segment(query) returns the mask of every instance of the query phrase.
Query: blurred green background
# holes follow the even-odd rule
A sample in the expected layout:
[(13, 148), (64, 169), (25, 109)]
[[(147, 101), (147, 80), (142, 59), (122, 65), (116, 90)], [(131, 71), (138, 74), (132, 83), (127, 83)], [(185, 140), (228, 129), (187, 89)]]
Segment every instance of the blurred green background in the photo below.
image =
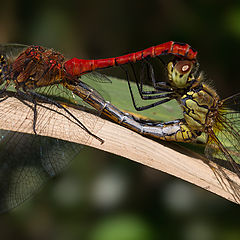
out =
[[(169, 239), (202, 240), (222, 239), (235, 240), (240, 239), (240, 232), (238, 220), (240, 213), (239, 206), (183, 181), (176, 178), (125, 159), (110, 154), (85, 147), (81, 154), (63, 174), (49, 182), (38, 195), (13, 211), (0, 216), (0, 239), (57, 239), (61, 240), (70, 239), (109, 240), (144, 240)], [(198, 0), (194, 1), (172, 0), (167, 1), (161, 0), (133, 1), (121, 0), (81, 1), (65, 0), (51, 1), (47, 0), (35, 1), (26, 0), (20, 1), (9, 0), (1, 1), (0, 14), (0, 41), (4, 43), (8, 42), (41, 45), (53, 48), (60, 51), (69, 57), (92, 58), (102, 58), (116, 56), (139, 50), (171, 40), (188, 43), (199, 51), (199, 60), (202, 68), (213, 81), (221, 96), (226, 97), (238, 92), (240, 84), (239, 71), (240, 41), (240, 1), (230, 1), (224, 3), (214, 0)]]

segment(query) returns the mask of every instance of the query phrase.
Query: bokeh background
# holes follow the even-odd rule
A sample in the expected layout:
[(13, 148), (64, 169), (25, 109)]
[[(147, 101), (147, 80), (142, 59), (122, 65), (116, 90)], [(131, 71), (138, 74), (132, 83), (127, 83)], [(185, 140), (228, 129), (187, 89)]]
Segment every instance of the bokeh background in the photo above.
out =
[[(239, 206), (183, 181), (158, 171), (154, 170), (120, 157), (85, 147), (81, 154), (63, 174), (49, 182), (36, 197), (30, 200), (15, 210), (0, 216), (0, 239), (57, 239), (61, 240), (70, 239), (109, 240), (146, 240), (169, 239), (202, 240), (222, 239), (235, 240), (240, 239), (240, 232), (238, 219), (240, 214)], [(239, 92), (240, 81), (239, 72), (240, 40), (240, 1), (228, 1), (223, 4), (216, 0), (197, 0), (193, 1), (173, 0), (166, 1), (158, 0), (139, 1), (135, 0), (104, 0), (96, 1), (92, 0), (84, 1), (62, 0), (54, 1), (46, 0), (36, 1), (30, 0), (20, 1), (9, 0), (1, 1), (0, 14), (0, 42), (4, 43), (8, 42), (41, 45), (53, 48), (60, 51), (69, 57), (92, 58), (101, 58), (115, 56), (139, 50), (171, 40), (188, 43), (199, 51), (199, 59), (201, 67), (213, 81), (219, 93), (223, 98)]]

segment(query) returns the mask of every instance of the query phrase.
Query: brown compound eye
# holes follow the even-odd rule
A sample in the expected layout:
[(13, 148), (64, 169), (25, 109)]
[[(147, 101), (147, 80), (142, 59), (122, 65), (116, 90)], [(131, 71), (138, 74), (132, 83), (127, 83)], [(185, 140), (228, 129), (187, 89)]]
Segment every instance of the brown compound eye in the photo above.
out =
[(181, 74), (185, 74), (189, 72), (190, 71), (191, 71), (193, 65), (192, 61), (184, 60), (183, 61), (179, 61), (174, 65), (176, 66), (174, 66), (177, 71)]

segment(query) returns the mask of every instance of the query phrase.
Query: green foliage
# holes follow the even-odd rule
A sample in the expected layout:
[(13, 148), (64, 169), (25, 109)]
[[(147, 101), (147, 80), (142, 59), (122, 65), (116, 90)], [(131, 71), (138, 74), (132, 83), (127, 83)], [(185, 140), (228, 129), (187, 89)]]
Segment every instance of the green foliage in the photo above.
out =
[(227, 14), (225, 22), (226, 26), (226, 27), (231, 33), (232, 34), (237, 37), (239, 38), (240, 36), (240, 8), (238, 7), (234, 9), (231, 9)]
[[(113, 82), (111, 83), (103, 83), (100, 87), (98, 82), (98, 86), (93, 86), (97, 84), (86, 76), (81, 77), (81, 80), (93, 87), (102, 94), (104, 98), (120, 109), (126, 111), (140, 115), (143, 117), (159, 121), (168, 121), (173, 120), (182, 116), (181, 110), (178, 104), (173, 100), (169, 102), (150, 109), (139, 112), (134, 109), (126, 80), (123, 80), (111, 77), (107, 77)], [(147, 105), (157, 101), (157, 100), (141, 100), (135, 84), (132, 84), (134, 95), (139, 106)], [(153, 88), (148, 86), (143, 87), (148, 90), (153, 90)], [(109, 96), (104, 97), (106, 92)], [(103, 90), (103, 94), (102, 91), (100, 91)]]
[(140, 240), (144, 240), (148, 239), (149, 240), (153, 239), (153, 234), (150, 228), (147, 223), (143, 221), (139, 218), (134, 216), (128, 215), (119, 215), (116, 217), (111, 218), (104, 221), (103, 221), (97, 226), (92, 234), (91, 240)]

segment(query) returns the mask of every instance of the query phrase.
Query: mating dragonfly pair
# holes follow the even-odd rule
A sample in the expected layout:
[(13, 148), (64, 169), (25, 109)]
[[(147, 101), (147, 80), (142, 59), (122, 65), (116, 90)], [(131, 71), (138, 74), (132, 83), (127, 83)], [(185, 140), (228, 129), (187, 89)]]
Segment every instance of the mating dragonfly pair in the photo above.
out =
[[(67, 60), (60, 53), (39, 46), (5, 45), (0, 46), (0, 80), (1, 88), (0, 95), (2, 104), (8, 98), (16, 98), (29, 107), (29, 111), (32, 112), (32, 123), (33, 134), (27, 134), (4, 130), (0, 130), (1, 137), (0, 142), (0, 212), (6, 211), (18, 205), (37, 191), (47, 179), (58, 174), (79, 151), (79, 145), (56, 139), (44, 137), (38, 135), (41, 130), (38, 124), (39, 120), (38, 106), (42, 103), (48, 103), (54, 107), (53, 111), (57, 113), (60, 108), (68, 119), (72, 121), (89, 136), (96, 138), (103, 145), (104, 140), (95, 135), (78, 119), (71, 112), (56, 96), (54, 87), (61, 88), (60, 92), (69, 96), (70, 102), (77, 103), (71, 99), (74, 94), (102, 114), (122, 125), (145, 136), (149, 136), (168, 141), (191, 142), (204, 133), (207, 137), (205, 152), (210, 161), (216, 158), (227, 160), (232, 166), (234, 170), (240, 176), (238, 164), (240, 160), (239, 109), (240, 93), (221, 101), (215, 90), (205, 83), (196, 58), (197, 52), (187, 44), (181, 44), (172, 41), (134, 53), (114, 58), (94, 60), (73, 59)], [(125, 72), (132, 100), (136, 110), (143, 110), (154, 107), (174, 99), (179, 103), (183, 111), (183, 118), (169, 122), (161, 123), (145, 122), (121, 111), (110, 103), (105, 101), (103, 97), (80, 79), (82, 75), (91, 73), (95, 70), (115, 66), (121, 67)], [(157, 81), (155, 77), (155, 68), (149, 60), (155, 58), (161, 58), (162, 55), (172, 55), (174, 59), (167, 64), (168, 82)], [(156, 102), (140, 107), (136, 106), (135, 99), (131, 86), (129, 70), (125, 68), (125, 64), (130, 64), (139, 94), (143, 100), (156, 99)], [(154, 88), (151, 92), (143, 89), (143, 77), (150, 81)], [(136, 62), (142, 62), (142, 69), (146, 74), (139, 73), (133, 68)], [(14, 113), (14, 106), (4, 107), (0, 104), (0, 113), (8, 111)], [(98, 76), (99, 81), (108, 81), (102, 76)]]

